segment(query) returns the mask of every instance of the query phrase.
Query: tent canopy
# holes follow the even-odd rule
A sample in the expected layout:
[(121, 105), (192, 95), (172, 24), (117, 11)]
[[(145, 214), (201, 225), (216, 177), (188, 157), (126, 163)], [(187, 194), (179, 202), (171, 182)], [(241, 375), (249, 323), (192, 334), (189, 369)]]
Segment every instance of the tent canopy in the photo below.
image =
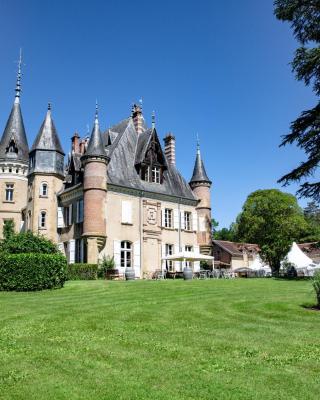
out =
[(311, 265), (314, 265), (313, 260), (306, 255), (299, 247), (296, 242), (293, 242), (293, 243), (289, 252), (286, 258), (290, 263), (294, 264), (296, 268), (306, 268)]
[(214, 257), (190, 251), (182, 251), (175, 254), (166, 256), (162, 258), (162, 260), (181, 261), (197, 261), (214, 260)]

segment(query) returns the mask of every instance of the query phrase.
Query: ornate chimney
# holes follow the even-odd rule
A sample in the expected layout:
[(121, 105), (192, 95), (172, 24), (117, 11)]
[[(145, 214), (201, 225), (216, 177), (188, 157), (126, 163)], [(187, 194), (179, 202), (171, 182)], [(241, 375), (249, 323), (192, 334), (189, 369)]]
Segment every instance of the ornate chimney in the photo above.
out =
[(171, 165), (175, 165), (176, 164), (175, 155), (175, 136), (170, 132), (165, 136), (164, 140), (165, 148), (165, 155), (168, 161)]
[(132, 108), (132, 117), (133, 121), (136, 131), (138, 134), (142, 133), (144, 129), (143, 127), (143, 123), (142, 106), (140, 105), (134, 104)]
[(72, 153), (80, 153), (80, 149), (79, 136), (77, 132), (75, 132), (71, 139), (72, 145)]

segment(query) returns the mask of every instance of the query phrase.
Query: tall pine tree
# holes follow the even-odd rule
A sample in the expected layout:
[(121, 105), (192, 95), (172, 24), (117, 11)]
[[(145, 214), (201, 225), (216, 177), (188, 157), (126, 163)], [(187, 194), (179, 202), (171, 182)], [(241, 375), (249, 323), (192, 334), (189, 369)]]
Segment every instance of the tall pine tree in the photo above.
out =
[[(295, 37), (301, 45), (296, 51), (294, 58), (291, 64), (297, 80), (302, 81), (308, 86), (311, 85), (313, 90), (318, 97), (320, 94), (320, 0), (274, 0), (275, 16), (280, 20), (290, 22)], [(320, 160), (320, 101), (314, 108), (304, 111), (296, 120), (291, 123), (291, 132), (284, 136), (280, 146), (294, 143), (306, 153), (306, 160), (300, 163), (297, 167), (287, 174), (280, 178), (278, 182), (286, 186), (292, 182), (300, 182), (300, 187), (297, 194), (303, 197), (309, 197), (314, 199), (315, 201), (320, 202), (320, 182), (316, 175)]]

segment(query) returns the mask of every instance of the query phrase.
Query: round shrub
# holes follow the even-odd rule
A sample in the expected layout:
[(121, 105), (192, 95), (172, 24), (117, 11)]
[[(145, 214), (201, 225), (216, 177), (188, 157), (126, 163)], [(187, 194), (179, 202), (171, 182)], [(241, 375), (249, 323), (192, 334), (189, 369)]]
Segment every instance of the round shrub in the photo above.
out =
[(2, 252), (11, 254), (30, 253), (53, 254), (59, 252), (57, 246), (52, 242), (44, 237), (40, 235), (35, 235), (29, 231), (30, 232), (14, 234), (7, 237), (0, 245), (0, 253)]
[(5, 291), (30, 291), (47, 289), (60, 288), (64, 285), (66, 278), (66, 274), (67, 262), (65, 257), (61, 253), (53, 254), (48, 254), (30, 253), (28, 254), (0, 254), (0, 290)]

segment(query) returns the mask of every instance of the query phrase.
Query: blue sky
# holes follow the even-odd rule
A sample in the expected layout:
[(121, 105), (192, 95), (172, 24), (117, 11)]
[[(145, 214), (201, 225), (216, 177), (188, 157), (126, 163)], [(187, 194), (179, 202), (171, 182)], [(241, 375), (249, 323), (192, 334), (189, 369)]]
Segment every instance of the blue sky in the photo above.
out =
[[(220, 227), (227, 226), (236, 218), (248, 194), (258, 189), (279, 187), (276, 180), (305, 157), (294, 146), (279, 150), (280, 135), (287, 133), (290, 122), (303, 110), (314, 105), (315, 99), (310, 89), (295, 80), (289, 64), (296, 46), (289, 26), (278, 21), (273, 17), (273, 0), (251, 0), (147, 1), (111, 0), (72, 1), (0, 0), (0, 130), (2, 132), (13, 101), (17, 59), (19, 48), (23, 48), (25, 66), (23, 80), (22, 109), (30, 146), (34, 140), (45, 114), (48, 101), (52, 101), (54, 118), (65, 152), (69, 151), (71, 136), (75, 130), (84, 136), (87, 124), (92, 125), (96, 97), (100, 106), (100, 124), (105, 128), (128, 116), (133, 102), (142, 98), (145, 117), (150, 124), (152, 110), (156, 111), (156, 126), (161, 139), (170, 130), (176, 135), (177, 166), (187, 180), (191, 177), (194, 163), (197, 131), (199, 135), (202, 154), (208, 174), (212, 181), (212, 214), (220, 223)], [(297, 187), (293, 185), (284, 190), (294, 193)]]

